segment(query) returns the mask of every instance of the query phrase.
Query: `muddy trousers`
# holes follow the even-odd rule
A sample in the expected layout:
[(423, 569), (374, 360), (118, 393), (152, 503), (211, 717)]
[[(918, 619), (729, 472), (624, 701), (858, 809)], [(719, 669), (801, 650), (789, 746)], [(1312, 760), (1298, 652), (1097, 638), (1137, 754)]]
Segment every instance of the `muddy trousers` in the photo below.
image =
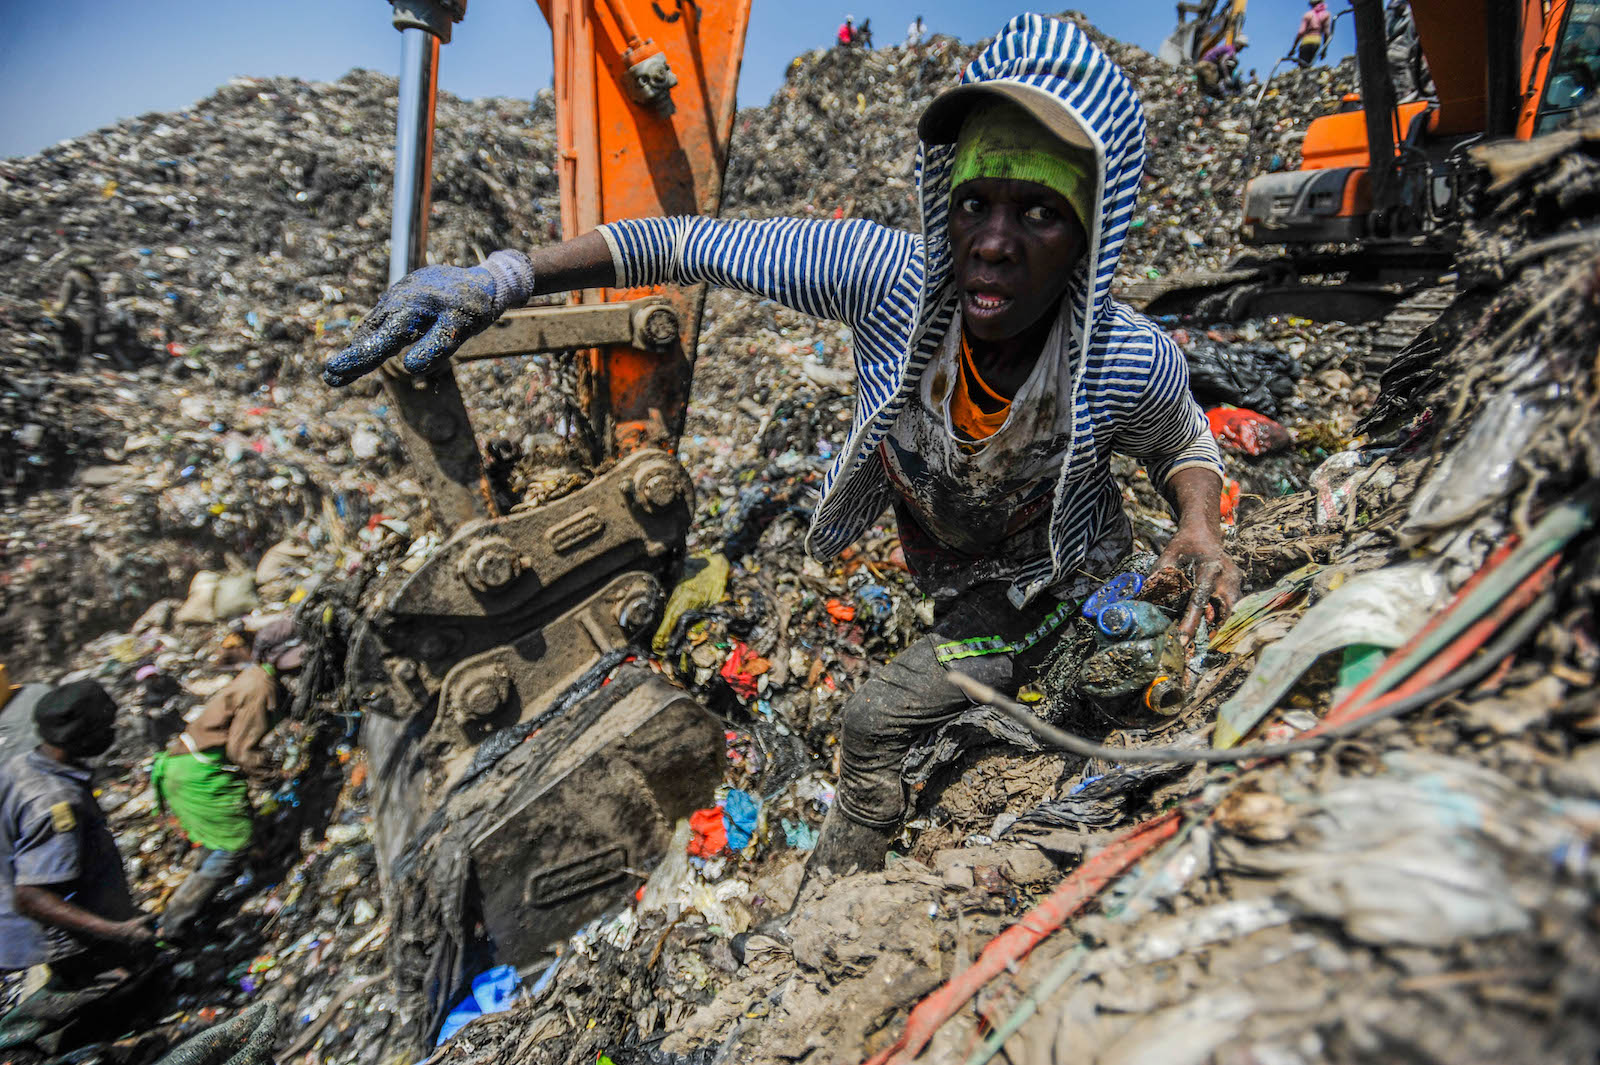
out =
[(169, 901), (160, 919), (160, 931), (163, 936), (180, 940), (189, 933), (194, 922), (221, 890), (231, 884), (245, 864), (246, 852), (241, 850), (201, 849), (199, 865), (180, 885)]
[(898, 831), (908, 807), (901, 771), (906, 755), (918, 740), (972, 708), (972, 702), (946, 679), (947, 670), (961, 671), (1008, 694), (1034, 679), (1075, 610), (1075, 602), (1059, 601), (1045, 594), (1019, 611), (1008, 601), (1004, 583), (982, 584), (937, 614), (932, 629), (872, 675), (848, 701), (842, 713), (840, 778), (837, 790), (838, 812), (855, 825), (890, 832)]

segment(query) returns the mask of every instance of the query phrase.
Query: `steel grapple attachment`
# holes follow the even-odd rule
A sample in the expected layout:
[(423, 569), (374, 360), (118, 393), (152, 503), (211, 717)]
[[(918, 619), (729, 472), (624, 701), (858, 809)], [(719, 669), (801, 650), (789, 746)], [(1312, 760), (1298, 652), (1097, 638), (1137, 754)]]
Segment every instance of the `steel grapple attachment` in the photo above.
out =
[[(378, 868), (395, 923), (391, 945), (399, 972), (425, 957), (431, 969), (487, 950), (499, 963), (524, 964), (627, 896), (663, 853), (678, 820), (710, 802), (721, 771), (722, 724), (690, 697), (643, 664), (635, 650), (659, 619), (669, 568), (678, 557), (691, 513), (692, 488), (678, 460), (664, 452), (643, 449), (628, 456), (575, 492), (526, 511), (467, 523), (410, 574), (399, 566), (367, 598), (368, 608), (350, 643), (346, 679), (367, 711), (364, 735), (373, 763), (373, 800)], [(453, 982), (415, 988), (426, 997)]]

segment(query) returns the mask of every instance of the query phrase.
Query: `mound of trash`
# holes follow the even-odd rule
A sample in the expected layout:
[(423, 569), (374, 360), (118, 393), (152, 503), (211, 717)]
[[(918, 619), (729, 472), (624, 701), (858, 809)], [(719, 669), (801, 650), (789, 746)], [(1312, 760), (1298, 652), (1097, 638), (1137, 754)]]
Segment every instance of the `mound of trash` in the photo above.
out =
[[(917, 808), (886, 869), (810, 887), (781, 938), (755, 936), (737, 966), (727, 940), (791, 906), (803, 856), (829, 795), (822, 777), (767, 768), (735, 730), (709, 857), (696, 824), (687, 859), (662, 863), (635, 904), (589, 926), (517, 1000), (474, 1022), (444, 1048), (444, 1062), (507, 1055), (530, 1062), (979, 1062), (991, 1060), (1186, 1061), (1590, 1060), (1600, 1047), (1592, 899), (1600, 874), (1592, 846), (1600, 826), (1597, 582), (1600, 437), (1592, 356), (1600, 337), (1590, 213), (1575, 218), (1555, 205), (1596, 204), (1600, 159), (1590, 151), (1598, 112), (1541, 152), (1516, 144), (1479, 150), (1494, 180), (1487, 215), (1470, 235), (1481, 281), (1393, 362), (1360, 422), (1332, 427), (1302, 489), (1282, 493), (1239, 522), (1232, 544), (1252, 575), (1252, 593), (1192, 664), (1189, 699), (1173, 719), (1131, 727), (1080, 715), (1065, 722), (1096, 754), (1058, 752), (1020, 728), (1022, 747), (981, 742), (915, 788)], [(706, 638), (748, 636), (759, 682), (782, 656), (775, 637), (810, 599), (804, 573), (771, 632), (756, 581), (773, 562), (763, 550), (722, 606), (744, 615)], [(814, 596), (859, 587), (835, 618), (845, 631), (867, 619), (865, 590), (891, 562), (870, 536), (859, 555), (815, 576)], [(772, 684), (739, 697), (807, 738), (805, 711), (837, 704), (814, 684), (798, 706)], [(1263, 325), (1212, 328), (1212, 344), (1238, 358), (1240, 332)], [(1040, 716), (1067, 693), (1047, 689)], [(1302, 403), (1303, 376), (1282, 400)], [(1308, 359), (1331, 340), (1307, 337)]]
[[(912, 175), (917, 146), (914, 121), (937, 94), (951, 86), (982, 47), (937, 34), (921, 47), (871, 50), (830, 48), (797, 56), (768, 106), (739, 111), (725, 184), (723, 215), (730, 217), (813, 216), (868, 218), (901, 228), (915, 228), (919, 218)], [(1237, 253), (1241, 196), (1246, 179), (1260, 171), (1292, 169), (1299, 164), (1299, 143), (1310, 120), (1335, 111), (1357, 82), (1353, 59), (1330, 67), (1283, 70), (1266, 86), (1248, 85), (1241, 94), (1218, 100), (1204, 95), (1189, 71), (1168, 66), (1144, 50), (1102, 35), (1079, 13), (1061, 16), (1076, 21), (1133, 80), (1143, 103), (1150, 134), (1144, 184), (1121, 268), (1124, 277), (1147, 279), (1169, 273), (1220, 267)]]
[[(144, 116), (0, 165), (0, 321), (5, 321), (0, 387), (0, 627), (13, 669), (53, 663), (100, 633), (128, 624), (155, 601), (182, 592), (197, 569), (243, 570), (280, 538), (298, 529), (316, 541), (353, 540), (374, 516), (416, 513), (420, 495), (397, 468), (399, 449), (382, 403), (353, 403), (322, 388), (313, 370), (339, 344), (386, 283), (396, 81), (356, 70), (336, 83), (315, 85), (292, 79), (237, 79), (186, 111)], [(434, 254), (450, 261), (473, 260), (496, 246), (547, 241), (557, 213), (551, 101), (461, 101), (441, 94), (436, 152)]]

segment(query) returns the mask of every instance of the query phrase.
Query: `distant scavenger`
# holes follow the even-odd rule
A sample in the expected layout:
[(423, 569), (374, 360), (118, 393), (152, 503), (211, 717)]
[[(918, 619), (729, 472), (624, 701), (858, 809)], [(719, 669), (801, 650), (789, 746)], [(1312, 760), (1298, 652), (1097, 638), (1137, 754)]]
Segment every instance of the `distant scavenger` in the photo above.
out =
[(1206, 51), (1195, 65), (1196, 75), (1202, 89), (1208, 96), (1221, 97), (1237, 94), (1243, 87), (1238, 72), (1238, 54), (1250, 44), (1248, 38), (1240, 33), (1232, 42), (1224, 40)]
[(1297, 32), (1295, 46), (1297, 63), (1303, 68), (1309, 68), (1321, 52), (1325, 52), (1330, 33), (1332, 17), (1324, 0), (1309, 0), (1308, 9), (1301, 18)]
[(195, 868), (172, 895), (161, 918), (161, 934), (167, 939), (182, 939), (212, 898), (240, 873), (254, 834), (254, 813), (248, 793), (247, 779), (265, 787), (278, 780), (262, 744), (276, 723), (286, 690), (280, 677), (301, 667), (305, 651), (289, 619), (270, 623), (257, 634), (252, 654), (254, 662), (206, 702), (200, 713), (154, 762), (151, 780), (159, 808), (172, 814), (190, 841), (199, 848)]

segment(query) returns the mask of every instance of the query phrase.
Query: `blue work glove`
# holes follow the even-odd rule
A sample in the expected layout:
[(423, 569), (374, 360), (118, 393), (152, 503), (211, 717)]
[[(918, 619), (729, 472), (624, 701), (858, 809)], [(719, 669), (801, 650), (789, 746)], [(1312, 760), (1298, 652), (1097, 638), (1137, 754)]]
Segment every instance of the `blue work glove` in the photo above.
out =
[(408, 274), (387, 291), (357, 329), (351, 344), (328, 359), (321, 374), (328, 385), (338, 387), (360, 378), (411, 344), (402, 364), (410, 374), (424, 374), (455, 352), (466, 340), (491, 325), (508, 307), (522, 304), (534, 293), (534, 270), (528, 257), (519, 251), (497, 251), (472, 269), (438, 265), (424, 267)]

